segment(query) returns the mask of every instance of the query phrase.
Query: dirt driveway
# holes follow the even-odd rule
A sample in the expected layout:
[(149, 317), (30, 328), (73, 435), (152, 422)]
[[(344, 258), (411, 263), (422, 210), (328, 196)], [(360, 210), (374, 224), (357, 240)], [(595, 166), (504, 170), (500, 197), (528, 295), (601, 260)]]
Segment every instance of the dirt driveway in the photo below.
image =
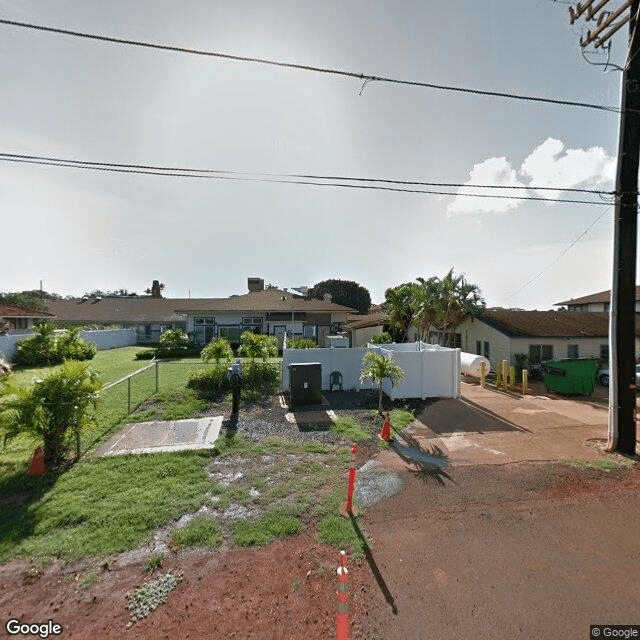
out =
[[(461, 417), (425, 413), (400, 444), (451, 461), (447, 465), (419, 466), (390, 449), (378, 458), (398, 459), (398, 464), (380, 468), (378, 474), (397, 473), (403, 488), (399, 493), (368, 508), (353, 526), (372, 541), (364, 557), (356, 562), (349, 556), (352, 638), (370, 640), (440, 638), (542, 638), (589, 638), (589, 624), (640, 624), (640, 604), (637, 586), (640, 564), (637, 535), (640, 525), (640, 467), (624, 458), (609, 459), (587, 443), (593, 432), (607, 433), (601, 413), (577, 407), (575, 416), (565, 414), (570, 405), (558, 404), (558, 419), (569, 419), (564, 428), (549, 426), (549, 414), (517, 413), (507, 419), (491, 406), (492, 396), (480, 402), (465, 394), (467, 401), (482, 405), (466, 416), (484, 427), (478, 431), (461, 429)], [(172, 638), (305, 639), (334, 637), (336, 604), (336, 550), (316, 542), (311, 531), (258, 549), (226, 548), (211, 552), (172, 553), (164, 560), (162, 572), (171, 569), (183, 572), (182, 581), (155, 613), (129, 627), (126, 595), (150, 578), (143, 572), (147, 557), (133, 554), (105, 563), (95, 560), (38, 569), (18, 560), (0, 567), (0, 614), (4, 622), (11, 618), (36, 622), (52, 619), (63, 626), (62, 638)], [(559, 438), (561, 459), (495, 463), (480, 463), (470, 460), (471, 452), (488, 457), (486, 450), (519, 439), (535, 452)], [(480, 442), (481, 447), (448, 447), (452, 438)], [(557, 462), (565, 458), (575, 459), (577, 467)], [(447, 433), (442, 427), (450, 422), (458, 426)], [(491, 419), (503, 426), (490, 430)]]

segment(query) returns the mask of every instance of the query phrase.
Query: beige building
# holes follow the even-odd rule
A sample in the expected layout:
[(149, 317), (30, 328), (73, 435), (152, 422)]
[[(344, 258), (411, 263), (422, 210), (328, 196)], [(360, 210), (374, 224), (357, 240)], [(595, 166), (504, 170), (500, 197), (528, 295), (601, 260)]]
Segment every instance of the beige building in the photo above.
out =
[[(493, 371), (503, 359), (514, 365), (516, 354), (526, 354), (529, 368), (536, 369), (544, 360), (567, 358), (598, 358), (602, 367), (607, 365), (609, 357), (608, 330), (610, 317), (606, 313), (555, 311), (488, 311), (484, 315), (467, 319), (457, 329), (461, 347), (465, 352), (481, 354), (489, 359)], [(634, 347), (637, 358), (640, 353), (640, 341), (636, 338)], [(640, 335), (640, 321), (637, 321), (636, 335)]]
[[(608, 290), (574, 299), (572, 299), (557, 303), (553, 306), (566, 306), (569, 311), (603, 312), (608, 313), (610, 309), (610, 304), (611, 292)], [(640, 286), (636, 286), (636, 303), (635, 308), (636, 312), (640, 312)]]

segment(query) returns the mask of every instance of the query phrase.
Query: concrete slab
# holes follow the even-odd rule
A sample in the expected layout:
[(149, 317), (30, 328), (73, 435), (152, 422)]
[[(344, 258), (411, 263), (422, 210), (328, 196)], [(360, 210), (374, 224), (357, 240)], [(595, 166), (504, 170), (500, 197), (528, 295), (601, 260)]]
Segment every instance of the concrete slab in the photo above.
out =
[(218, 437), (223, 420), (222, 416), (197, 419), (154, 422), (143, 422), (131, 424), (102, 444), (95, 454), (97, 456), (167, 452), (211, 448)]
[(602, 453), (595, 447), (588, 447), (589, 441), (606, 438), (608, 429), (608, 408), (597, 405), (565, 399), (536, 396), (523, 398), (470, 384), (462, 383), (461, 399), (439, 400), (429, 407), (399, 435), (390, 448), (380, 453), (376, 460), (390, 470), (410, 469), (434, 473), (448, 466), (499, 464), (527, 461), (556, 461), (570, 458), (589, 461), (601, 459)]

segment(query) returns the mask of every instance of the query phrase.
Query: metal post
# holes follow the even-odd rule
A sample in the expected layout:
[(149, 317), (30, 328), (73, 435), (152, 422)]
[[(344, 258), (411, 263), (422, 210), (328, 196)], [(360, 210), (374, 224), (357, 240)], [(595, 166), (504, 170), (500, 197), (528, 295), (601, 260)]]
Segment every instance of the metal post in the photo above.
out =
[(82, 412), (80, 408), (78, 408), (77, 422), (76, 427), (76, 461), (80, 460), (81, 447), (81, 443), (80, 434), (81, 426)]
[(528, 386), (528, 371), (523, 369), (522, 374), (522, 392), (523, 396), (526, 395)]
[(132, 413), (131, 412), (131, 377), (127, 378), (128, 384), (128, 414)]
[(480, 365), (480, 383), (482, 388), (484, 388), (486, 383), (486, 364), (483, 360)]
[(159, 363), (160, 362), (156, 361), (155, 365), (155, 392), (158, 393), (159, 387)]

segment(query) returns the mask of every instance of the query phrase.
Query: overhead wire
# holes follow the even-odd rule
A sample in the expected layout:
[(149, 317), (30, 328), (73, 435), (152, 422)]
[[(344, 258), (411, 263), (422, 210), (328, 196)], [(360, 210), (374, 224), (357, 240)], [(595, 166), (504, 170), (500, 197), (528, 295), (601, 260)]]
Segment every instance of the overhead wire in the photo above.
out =
[(442, 188), (509, 189), (538, 191), (574, 192), (591, 194), (600, 196), (613, 195), (612, 192), (566, 187), (556, 187), (514, 186), (502, 185), (426, 182), (338, 176), (325, 176), (309, 174), (284, 174), (241, 172), (232, 171), (154, 166), (95, 162), (40, 156), (0, 153), (0, 161), (52, 166), (119, 173), (207, 179), (285, 184), (377, 190), (436, 195), (535, 201), (578, 204), (601, 205), (601, 201), (585, 200), (526, 195), (507, 195), (458, 192), (411, 188), (417, 186), (430, 186)]
[(565, 255), (585, 236), (589, 233), (589, 232), (610, 209), (610, 205), (608, 205), (583, 232), (570, 243), (557, 257), (523, 285), (507, 297), (506, 300), (510, 300), (540, 277), (549, 269), (553, 266)]
[(420, 81), (405, 80), (392, 77), (373, 75), (325, 67), (288, 62), (258, 57), (245, 56), (163, 44), (121, 38), (11, 20), (0, 18), (0, 24), (51, 33), (111, 43), (208, 57), (267, 65), (283, 68), (354, 78), (363, 81), (362, 89), (366, 83), (373, 81), (476, 95), (566, 106), (586, 108), (616, 113), (620, 113), (620, 109), (613, 106), (553, 98), (446, 85)]

